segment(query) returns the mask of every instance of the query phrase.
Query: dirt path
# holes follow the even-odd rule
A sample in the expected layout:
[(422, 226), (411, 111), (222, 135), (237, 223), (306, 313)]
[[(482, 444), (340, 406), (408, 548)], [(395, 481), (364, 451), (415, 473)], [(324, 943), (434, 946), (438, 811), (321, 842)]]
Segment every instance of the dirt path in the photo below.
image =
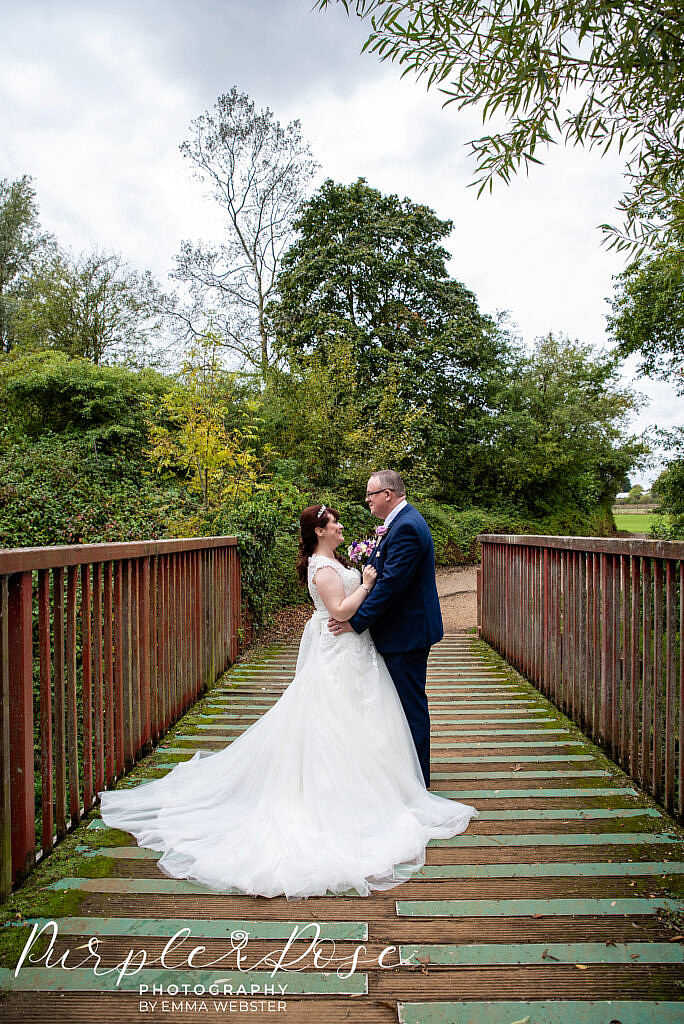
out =
[(476, 576), (476, 566), (437, 569), (437, 586), (441, 607), (445, 633), (454, 633), (467, 631), (475, 627), (477, 623)]

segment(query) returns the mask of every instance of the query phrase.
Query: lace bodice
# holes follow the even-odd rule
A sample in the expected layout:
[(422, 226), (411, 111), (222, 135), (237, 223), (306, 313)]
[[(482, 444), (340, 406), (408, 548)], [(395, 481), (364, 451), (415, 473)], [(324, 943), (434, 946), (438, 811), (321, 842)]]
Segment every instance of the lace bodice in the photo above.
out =
[(331, 566), (337, 571), (343, 582), (345, 597), (350, 595), (359, 585), (361, 581), (361, 574), (357, 568), (347, 568), (335, 559), (316, 554), (310, 556), (308, 564), (308, 589), (317, 611), (327, 613), (326, 607), (318, 591), (315, 581), (316, 571), (324, 566)]

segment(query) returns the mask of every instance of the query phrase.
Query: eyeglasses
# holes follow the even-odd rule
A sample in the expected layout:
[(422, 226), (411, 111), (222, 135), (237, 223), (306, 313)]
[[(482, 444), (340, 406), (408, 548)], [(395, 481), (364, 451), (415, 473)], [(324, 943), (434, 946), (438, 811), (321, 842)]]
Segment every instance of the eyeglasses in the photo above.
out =
[(373, 495), (379, 493), (386, 490), (393, 491), (393, 489), (391, 488), (382, 488), (371, 492), (367, 492), (365, 496), (366, 500)]

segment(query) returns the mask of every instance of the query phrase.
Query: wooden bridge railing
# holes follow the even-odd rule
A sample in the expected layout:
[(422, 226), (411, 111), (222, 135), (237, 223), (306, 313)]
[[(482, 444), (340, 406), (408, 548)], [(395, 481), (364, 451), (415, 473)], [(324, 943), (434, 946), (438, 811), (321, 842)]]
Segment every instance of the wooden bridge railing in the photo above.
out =
[(92, 808), (99, 792), (121, 776), (162, 737), (169, 727), (238, 654), (241, 607), (240, 566), (235, 537), (215, 537), (0, 550), (0, 899)]
[(478, 592), (482, 636), (565, 713), (642, 787), (682, 822), (684, 814), (684, 543), (643, 540), (483, 534), (479, 538), (483, 550)]

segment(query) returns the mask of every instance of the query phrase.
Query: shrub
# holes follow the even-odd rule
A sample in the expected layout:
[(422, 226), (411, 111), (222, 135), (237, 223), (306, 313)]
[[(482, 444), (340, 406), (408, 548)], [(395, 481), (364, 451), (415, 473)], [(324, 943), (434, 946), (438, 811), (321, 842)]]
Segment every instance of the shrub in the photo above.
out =
[(21, 439), (0, 453), (0, 547), (13, 547), (108, 542), (163, 538), (173, 536), (172, 520), (190, 511), (190, 504), (183, 490), (159, 485), (144, 475), (125, 456), (99, 454), (85, 438), (45, 434), (35, 440)]
[(480, 560), (480, 547), (476, 539), (479, 533), (540, 534), (567, 536), (606, 535), (614, 532), (614, 523), (610, 510), (600, 509), (589, 515), (580, 509), (564, 509), (539, 518), (519, 510), (509, 508), (489, 509), (476, 507), (464, 509), (442, 504), (428, 498), (417, 498), (414, 503), (427, 521), (434, 539), (437, 565), (473, 564)]
[(649, 534), (650, 538), (656, 539), (678, 541), (684, 540), (684, 515), (675, 515), (655, 514), (651, 523)]
[(12, 432), (17, 440), (21, 434), (36, 438), (45, 434), (88, 436), (100, 452), (126, 452), (136, 459), (147, 438), (148, 432), (146, 418), (148, 403), (158, 402), (170, 385), (168, 380), (152, 370), (134, 371), (121, 366), (96, 366), (86, 359), (71, 356), (59, 351), (49, 350), (8, 357), (0, 361), (0, 406), (12, 422)]

